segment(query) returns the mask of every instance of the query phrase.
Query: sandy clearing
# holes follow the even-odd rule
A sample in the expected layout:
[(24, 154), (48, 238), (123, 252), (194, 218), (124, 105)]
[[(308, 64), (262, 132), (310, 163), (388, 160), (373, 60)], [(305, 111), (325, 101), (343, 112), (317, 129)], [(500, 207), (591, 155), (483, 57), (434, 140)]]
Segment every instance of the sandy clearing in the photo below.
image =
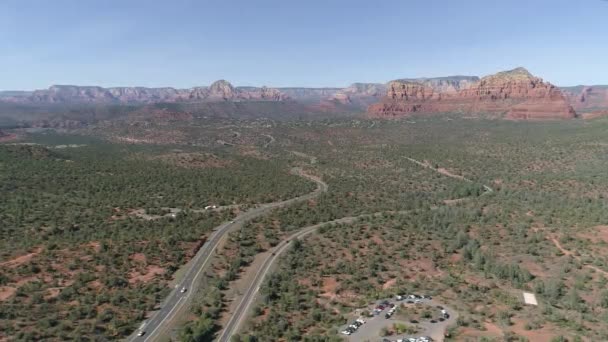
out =
[(16, 268), (17, 267), (27, 263), (33, 259), (36, 256), (42, 252), (42, 247), (36, 247), (33, 252), (20, 256), (5, 262), (0, 263), (0, 267)]

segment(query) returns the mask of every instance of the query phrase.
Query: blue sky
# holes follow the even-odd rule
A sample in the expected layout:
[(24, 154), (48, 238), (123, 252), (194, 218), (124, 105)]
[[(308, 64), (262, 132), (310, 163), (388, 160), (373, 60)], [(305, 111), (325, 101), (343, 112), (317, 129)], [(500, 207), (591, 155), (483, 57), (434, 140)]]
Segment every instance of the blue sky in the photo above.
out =
[(353, 82), (383, 82), (397, 78), (462, 74), (467, 75), (484, 75), (520, 66), (558, 85), (608, 84), (608, 2), (600, 0), (391, 0), (373, 1), (311, 0), (303, 1), (245, 0), (205, 1), (73, 0), (2, 0), (0, 6), (0, 89), (39, 89), (54, 84), (117, 86), (161, 86), (188, 87), (207, 84), (222, 78), (238, 85), (297, 86), (345, 86)]

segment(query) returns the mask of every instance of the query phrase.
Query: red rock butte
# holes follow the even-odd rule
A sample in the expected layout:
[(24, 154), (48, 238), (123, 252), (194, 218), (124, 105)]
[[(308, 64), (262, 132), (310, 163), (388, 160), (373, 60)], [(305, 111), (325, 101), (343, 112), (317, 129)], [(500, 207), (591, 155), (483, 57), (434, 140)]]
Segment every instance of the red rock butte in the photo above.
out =
[[(484, 77), (476, 82), (462, 77), (452, 79), (444, 77), (445, 82), (433, 82), (433, 79), (410, 80), (397, 80), (389, 83), (387, 94), (381, 101), (368, 107), (368, 115), (372, 117), (388, 118), (406, 116), (417, 113), (463, 113), (486, 114), (517, 120), (567, 119), (576, 118), (576, 113), (560, 89), (553, 85), (531, 74), (524, 67)], [(448, 80), (450, 86), (446, 86)]]

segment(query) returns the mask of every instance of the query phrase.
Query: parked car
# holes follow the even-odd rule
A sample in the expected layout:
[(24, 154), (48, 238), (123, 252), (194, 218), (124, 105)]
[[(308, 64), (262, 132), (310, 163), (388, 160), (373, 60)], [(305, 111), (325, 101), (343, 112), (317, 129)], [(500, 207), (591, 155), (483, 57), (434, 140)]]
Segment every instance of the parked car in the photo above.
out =
[(414, 319), (412, 319), (411, 318), (410, 323), (416, 324), (420, 322), (419, 321)]
[(435, 307), (438, 309), (442, 310), (445, 308), (439, 305)]
[(385, 300), (380, 303), (383, 305), (388, 306), (390, 304), (389, 301)]
[(431, 322), (429, 323), (433, 323), (433, 324), (437, 323), (437, 321), (433, 319), (429, 321)]
[(440, 316), (437, 320), (440, 322), (446, 321), (445, 320), (445, 318), (441, 317)]
[(391, 303), (389, 305), (390, 308), (394, 308), (395, 306), (395, 304)]
[(447, 319), (451, 318), (450, 317), (449, 313), (445, 313), (447, 314), (444, 314), (444, 318)]
[(187, 289), (186, 287), (181, 287), (183, 288), (179, 291), (182, 293), (184, 293), (188, 290)]
[(138, 332), (137, 335), (139, 337), (144, 336), (146, 332), (143, 330), (142, 330)]

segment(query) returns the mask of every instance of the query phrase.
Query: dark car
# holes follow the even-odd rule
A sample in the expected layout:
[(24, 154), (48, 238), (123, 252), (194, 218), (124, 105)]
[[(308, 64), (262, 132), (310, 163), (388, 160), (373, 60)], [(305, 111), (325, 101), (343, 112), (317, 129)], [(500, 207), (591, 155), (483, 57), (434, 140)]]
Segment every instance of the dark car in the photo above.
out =
[(445, 321), (445, 318), (441, 317), (440, 318), (439, 316), (438, 321), (442, 322)]
[(391, 308), (395, 307), (395, 304), (391, 303), (389, 305), (390, 309)]
[(439, 305), (435, 307), (438, 309), (442, 310), (445, 308)]
[(434, 320), (430, 320), (430, 323), (434, 323), (433, 324), (437, 323), (437, 321), (433, 319)]
[(385, 305), (389, 305), (389, 301), (385, 300), (381, 302), (381, 304), (387, 306)]
[(377, 309), (382, 310), (386, 309), (385, 308), (385, 306), (383, 305), (379, 305), (377, 308)]
[(410, 300), (406, 301), (407, 304), (413, 304), (414, 302)]
[(389, 319), (392, 315), (388, 313), (385, 314), (385, 319)]
[(450, 317), (451, 316), (447, 313), (445, 313), (444, 316), (445, 319), (449, 319)]
[(410, 323), (416, 324), (420, 322), (414, 319), (412, 319), (411, 318)]

